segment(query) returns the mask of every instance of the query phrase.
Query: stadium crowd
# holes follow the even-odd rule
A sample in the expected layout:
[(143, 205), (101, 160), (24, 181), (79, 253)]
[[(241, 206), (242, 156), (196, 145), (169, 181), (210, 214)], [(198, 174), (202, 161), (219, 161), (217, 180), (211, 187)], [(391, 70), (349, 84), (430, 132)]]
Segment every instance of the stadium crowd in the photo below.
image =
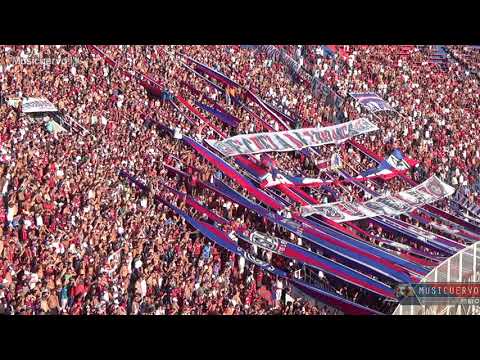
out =
[[(346, 95), (350, 92), (372, 91), (385, 98), (400, 113), (379, 113), (374, 120), (381, 130), (358, 140), (384, 157), (396, 146), (421, 164), (413, 174), (418, 181), (434, 174), (455, 186), (462, 185), (469, 188), (469, 200), (478, 202), (480, 187), (480, 168), (479, 137), (475, 120), (480, 113), (479, 84), (471, 69), (479, 64), (473, 56), (461, 63), (451, 61), (447, 72), (430, 66), (423, 48), (414, 48), (410, 57), (400, 57), (395, 46), (349, 46), (347, 59), (327, 58), (319, 46), (281, 47), (305, 69), (345, 99), (340, 107), (313, 93), (310, 84), (303, 82), (285, 65), (262, 52), (235, 46), (101, 46), (101, 50), (116, 62), (114, 66), (86, 46), (2, 46), (0, 50), (0, 80), (2, 97), (45, 97), (58, 107), (60, 114), (77, 120), (87, 130), (83, 136), (63, 132), (53, 133), (46, 124), (49, 120), (21, 113), (21, 105), (0, 104), (0, 187), (3, 201), (0, 205), (0, 213), (4, 226), (0, 228), (0, 314), (326, 314), (338, 311), (294, 296), (290, 284), (246, 263), (244, 258), (228, 254), (195, 231), (169, 209), (156, 201), (154, 195), (159, 194), (193, 216), (201, 216), (184, 202), (185, 196), (191, 195), (218, 216), (234, 221), (222, 226), (226, 232), (240, 226), (252, 227), (259, 220), (233, 204), (202, 189), (199, 184), (219, 175), (213, 167), (164, 131), (158, 131), (157, 123), (199, 139), (228, 137), (236, 134), (283, 129), (272, 117), (258, 118), (259, 107), (242, 90), (228, 89), (225, 97), (219, 83), (195, 73), (195, 66), (185, 55), (220, 71), (295, 120), (295, 127), (325, 126), (335, 122), (366, 116), (365, 111)], [(328, 178), (321, 165), (337, 150), (343, 159), (352, 158), (352, 170), (359, 172), (375, 165), (348, 144), (339, 150), (334, 146), (322, 147), (314, 159), (299, 154), (283, 153), (270, 155), (276, 165), (294, 175), (303, 174)], [(200, 113), (197, 103), (214, 102), (238, 120), (238, 126), (232, 127), (206, 112), (194, 116), (183, 103), (188, 103)], [(153, 191), (145, 195), (117, 175), (122, 168), (152, 185)], [(326, 287), (352, 300), (364, 295), (361, 291), (353, 291), (323, 275)], [(339, 199), (368, 199), (370, 195), (348, 183)], [(295, 272), (300, 266), (283, 263), (279, 257), (252, 247), (255, 254)], [(372, 183), (370, 188), (395, 192), (408, 186), (398, 179), (387, 184)], [(133, 76), (135, 71), (157, 79), (162, 96), (153, 96), (148, 79)], [(53, 59), (49, 64), (18, 62), (29, 57)], [(333, 201), (326, 191), (311, 193), (322, 202)], [(261, 230), (281, 236), (271, 225), (264, 224)], [(187, 173), (189, 177), (182, 177), (169, 170), (169, 166)], [(240, 193), (247, 193), (236, 184), (228, 183)], [(451, 49), (462, 58), (462, 47)], [(379, 229), (368, 229), (371, 234), (380, 235)], [(292, 236), (290, 240), (305, 246), (299, 239)], [(233, 98), (248, 106), (237, 106)], [(364, 302), (373, 307), (374, 298)], [(388, 236), (403, 243), (400, 237)]]
[[(221, 258), (218, 249), (209, 242), (188, 230), (178, 217), (137, 194), (116, 176), (120, 167), (137, 169), (135, 160), (153, 149), (162, 149), (162, 142), (139, 119), (147, 104), (154, 106), (141, 86), (126, 86), (127, 82), (100, 60), (79, 48), (74, 50), (76, 62), (60, 62), (52, 67), (11, 63), (12, 58), (37, 50), (42, 57), (60, 58), (67, 55), (62, 48), (44, 47), (14, 47), (2, 50), (2, 93), (12, 96), (44, 96), (56, 103), (61, 113), (67, 113), (78, 120), (90, 133), (84, 137), (74, 137), (67, 133), (50, 134), (44, 123), (21, 113), (19, 105), (15, 108), (5, 103), (1, 104), (2, 126), (2, 147), (11, 157), (0, 166), (3, 203), (1, 215), (4, 222), (0, 244), (0, 301), (2, 313), (17, 314), (178, 314), (251, 314), (274, 313), (295, 314), (326, 313), (327, 307), (318, 308), (300, 299), (286, 298), (286, 284), (269, 278), (240, 260), (228, 257)], [(163, 139), (163, 150), (169, 146)]]

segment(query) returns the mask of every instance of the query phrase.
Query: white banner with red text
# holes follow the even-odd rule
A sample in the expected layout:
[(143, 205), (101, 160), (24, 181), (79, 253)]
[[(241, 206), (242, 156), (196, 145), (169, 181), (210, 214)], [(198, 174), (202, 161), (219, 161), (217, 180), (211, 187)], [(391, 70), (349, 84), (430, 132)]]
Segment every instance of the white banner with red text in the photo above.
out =
[(208, 144), (227, 157), (246, 154), (253, 154), (267, 152), (279, 152), (300, 150), (304, 148), (329, 144), (339, 144), (355, 136), (378, 130), (377, 126), (366, 118), (360, 118), (355, 120), (340, 124), (321, 128), (309, 128), (292, 130), (277, 132), (270, 132), (238, 135), (221, 141), (213, 140), (206, 140)]

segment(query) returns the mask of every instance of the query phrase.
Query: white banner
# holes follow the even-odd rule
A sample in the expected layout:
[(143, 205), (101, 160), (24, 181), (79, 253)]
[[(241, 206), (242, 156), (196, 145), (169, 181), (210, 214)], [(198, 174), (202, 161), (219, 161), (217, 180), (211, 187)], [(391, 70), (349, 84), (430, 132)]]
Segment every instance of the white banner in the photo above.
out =
[(354, 98), (369, 111), (374, 113), (380, 111), (394, 111), (394, 109), (384, 100), (374, 93), (368, 92), (370, 93), (349, 93)]
[(413, 188), (394, 195), (379, 196), (363, 203), (340, 202), (322, 205), (314, 205), (304, 206), (301, 208), (302, 216), (309, 216), (313, 214), (319, 214), (338, 223), (343, 222), (378, 216), (395, 216), (404, 213), (410, 212), (416, 208), (437, 201), (446, 196), (450, 196), (454, 193), (455, 189), (449, 185), (443, 182), (435, 176), (429, 177), (429, 179)]
[(48, 112), (55, 112), (59, 110), (48, 100), (44, 98), (35, 98), (29, 97), (31, 98), (23, 98), (22, 103), (22, 112), (25, 113)]
[(263, 249), (265, 249), (277, 254), (283, 254), (287, 246), (287, 242), (282, 239), (258, 232), (254, 232), (250, 234), (249, 239), (251, 243), (258, 246)]
[(253, 154), (265, 152), (278, 152), (298, 150), (309, 147), (343, 142), (355, 136), (378, 130), (377, 126), (366, 118), (362, 118), (337, 125), (320, 128), (309, 128), (292, 130), (277, 132), (271, 132), (237, 135), (222, 141), (212, 140), (206, 140), (208, 144), (226, 156), (232, 156), (246, 154)]
[(342, 168), (342, 162), (340, 154), (336, 152), (334, 152), (331, 157), (331, 162), (330, 166), (332, 170), (337, 170)]

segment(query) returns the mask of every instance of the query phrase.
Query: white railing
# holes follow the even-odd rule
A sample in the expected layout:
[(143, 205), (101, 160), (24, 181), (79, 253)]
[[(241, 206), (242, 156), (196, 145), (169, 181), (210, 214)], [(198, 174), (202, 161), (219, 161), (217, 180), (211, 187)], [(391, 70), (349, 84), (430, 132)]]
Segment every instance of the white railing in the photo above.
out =
[[(449, 282), (474, 283), (480, 281), (480, 241), (462, 250), (441, 263), (423, 278), (419, 283)], [(465, 315), (480, 314), (480, 305), (459, 305), (444, 303), (446, 304), (426, 305), (399, 305), (392, 315), (455, 315), (460, 314)]]

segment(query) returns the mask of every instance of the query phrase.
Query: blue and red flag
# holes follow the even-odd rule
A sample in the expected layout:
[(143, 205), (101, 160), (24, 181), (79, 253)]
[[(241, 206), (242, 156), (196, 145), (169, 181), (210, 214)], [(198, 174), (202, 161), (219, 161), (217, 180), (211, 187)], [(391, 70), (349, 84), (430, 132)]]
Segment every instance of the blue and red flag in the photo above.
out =
[(226, 124), (232, 127), (236, 127), (238, 126), (238, 122), (236, 118), (225, 112), (223, 112), (213, 107), (204, 104), (197, 101), (195, 101), (195, 104), (199, 107), (205, 111), (210, 113)]
[(387, 180), (397, 176), (401, 174), (405, 174), (410, 168), (415, 166), (419, 163), (404, 155), (401, 150), (395, 149), (389, 157), (382, 160), (378, 166), (363, 172), (354, 179), (357, 180), (367, 180), (379, 177), (385, 180)]

